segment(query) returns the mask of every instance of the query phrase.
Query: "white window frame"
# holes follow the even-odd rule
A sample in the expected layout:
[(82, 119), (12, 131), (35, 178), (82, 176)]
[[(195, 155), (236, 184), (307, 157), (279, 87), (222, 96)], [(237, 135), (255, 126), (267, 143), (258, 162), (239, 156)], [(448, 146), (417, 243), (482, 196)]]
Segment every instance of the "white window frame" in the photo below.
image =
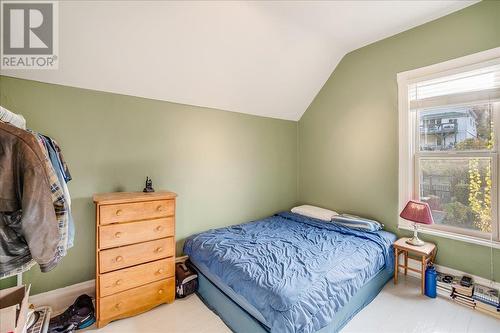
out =
[[(419, 125), (416, 112), (411, 113), (408, 95), (408, 89), (411, 84), (443, 76), (450, 75), (490, 65), (500, 64), (500, 47), (410, 71), (402, 72), (397, 74), (398, 90), (399, 130), (399, 167), (398, 224), (398, 229), (414, 230), (409, 222), (399, 217), (399, 213), (410, 199), (419, 198), (419, 176), (415, 174), (416, 166), (419, 156), (419, 135), (416, 135)], [(419, 226), (419, 232), (496, 248), (500, 248), (500, 222), (498, 209), (499, 201), (497, 195), (500, 181), (498, 177), (499, 156), (496, 152), (498, 151), (498, 138), (500, 134), (500, 112), (494, 112), (492, 116), (494, 126), (493, 131), (495, 140), (493, 152), (470, 152), (464, 153), (465, 156), (492, 157), (491, 171), (493, 179), (497, 179), (492, 184), (492, 236), (485, 238), (484, 233), (469, 231), (462, 228), (455, 228), (451, 226), (441, 227), (437, 225)], [(439, 152), (435, 152), (435, 157), (441, 156)], [(460, 104), (460, 95), (455, 103)], [(430, 158), (428, 152), (424, 158)], [(460, 158), (460, 151), (455, 155)]]

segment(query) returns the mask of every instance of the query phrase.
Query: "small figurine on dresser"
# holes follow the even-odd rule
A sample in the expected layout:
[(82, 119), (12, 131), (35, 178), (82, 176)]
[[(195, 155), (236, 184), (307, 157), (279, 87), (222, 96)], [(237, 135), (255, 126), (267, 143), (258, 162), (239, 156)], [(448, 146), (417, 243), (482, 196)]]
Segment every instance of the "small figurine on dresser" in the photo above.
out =
[(152, 187), (152, 182), (151, 178), (147, 177), (146, 180), (145, 189), (144, 187), (143, 192), (147, 193), (154, 192), (155, 192), (153, 186)]

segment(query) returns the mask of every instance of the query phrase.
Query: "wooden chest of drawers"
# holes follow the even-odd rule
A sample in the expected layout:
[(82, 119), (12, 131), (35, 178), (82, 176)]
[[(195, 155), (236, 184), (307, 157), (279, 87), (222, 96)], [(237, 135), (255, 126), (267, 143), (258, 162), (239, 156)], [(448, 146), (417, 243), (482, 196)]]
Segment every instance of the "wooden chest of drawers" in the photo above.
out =
[(172, 302), (175, 298), (175, 202), (176, 194), (171, 192), (144, 193), (140, 192), (116, 192), (118, 193), (96, 194), (93, 199), (96, 205), (96, 306), (97, 328), (103, 327), (111, 321), (144, 312), (160, 304)]

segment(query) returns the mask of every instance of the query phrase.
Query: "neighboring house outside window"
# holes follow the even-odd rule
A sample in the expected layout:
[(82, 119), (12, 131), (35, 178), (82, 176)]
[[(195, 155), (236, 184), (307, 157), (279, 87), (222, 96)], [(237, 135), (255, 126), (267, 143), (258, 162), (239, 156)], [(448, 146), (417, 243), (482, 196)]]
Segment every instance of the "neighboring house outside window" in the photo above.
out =
[[(474, 55), (427, 67), (398, 74), (400, 143), (399, 152), (399, 206), (401, 210), (409, 199), (416, 199), (426, 202), (430, 205), (435, 224), (425, 228), (423, 232), (488, 245), (495, 241), (500, 248), (500, 231), (498, 213), (498, 159), (497, 138), (500, 126), (500, 47)], [(409, 228), (407, 221), (399, 219), (399, 228)]]
[(476, 120), (480, 111), (477, 108), (470, 106), (452, 107), (440, 113), (432, 113), (424, 114), (420, 121), (420, 140), (424, 149), (430, 151), (452, 149), (459, 143), (467, 139), (471, 139), (477, 136)]

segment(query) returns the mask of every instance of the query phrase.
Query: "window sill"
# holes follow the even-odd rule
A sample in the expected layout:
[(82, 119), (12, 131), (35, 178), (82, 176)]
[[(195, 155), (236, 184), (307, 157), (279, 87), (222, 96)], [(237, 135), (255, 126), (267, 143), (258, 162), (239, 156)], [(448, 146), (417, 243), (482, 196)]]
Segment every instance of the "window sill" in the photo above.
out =
[[(419, 228), (418, 231), (419, 234), (426, 234), (446, 238), (465, 242), (483, 246), (490, 248), (491, 247), (496, 249), (500, 249), (500, 242), (494, 240), (491, 242), (490, 240), (481, 238), (458, 234), (439, 230), (424, 228)], [(413, 231), (413, 227), (401, 224), (399, 224), (398, 229)]]

